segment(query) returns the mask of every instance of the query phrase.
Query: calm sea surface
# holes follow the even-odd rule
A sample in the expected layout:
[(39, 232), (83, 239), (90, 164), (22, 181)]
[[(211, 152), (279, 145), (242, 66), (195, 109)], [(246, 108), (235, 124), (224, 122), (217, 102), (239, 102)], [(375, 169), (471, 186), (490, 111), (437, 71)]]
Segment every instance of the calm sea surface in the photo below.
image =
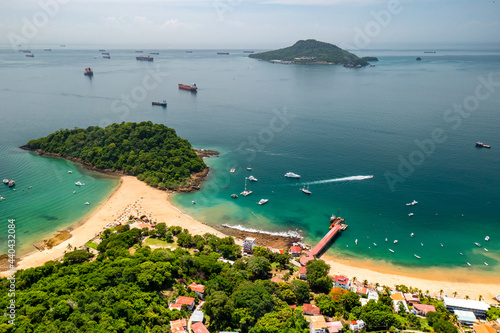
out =
[[(6, 48), (0, 51), (0, 177), (16, 180), (15, 190), (1, 184), (0, 225), (0, 253), (6, 253), (7, 218), (16, 218), (17, 251), (24, 253), (34, 250), (33, 244), (85, 217), (116, 188), (117, 181), (88, 172), (67, 161), (37, 156), (16, 147), (61, 128), (104, 126), (113, 122), (150, 120), (173, 128), (196, 147), (220, 150), (222, 156), (206, 160), (212, 169), (209, 179), (198, 193), (174, 196), (174, 202), (190, 215), (212, 225), (222, 224), (274, 231), (297, 231), (312, 245), (328, 231), (329, 217), (339, 211), (350, 227), (330, 247), (330, 254), (387, 261), (397, 265), (411, 267), (466, 267), (469, 261), (472, 270), (498, 273), (500, 264), (500, 138), (497, 131), (500, 126), (500, 52), (437, 50), (436, 54), (425, 54), (421, 51), (372, 51), (357, 54), (379, 57), (375, 67), (348, 69), (341, 66), (306, 66), (274, 64), (250, 59), (240, 50), (230, 51), (231, 55), (216, 55), (217, 50), (145, 50), (143, 55), (158, 51), (153, 62), (136, 62), (134, 50), (108, 50), (112, 59), (104, 59), (98, 50), (73, 50), (56, 47), (50, 52), (32, 49), (34, 59)], [(244, 190), (245, 180), (251, 174), (259, 180), (246, 184), (253, 194), (233, 200), (230, 195)], [(196, 94), (178, 90), (177, 83), (196, 83), (200, 89)], [(151, 101), (168, 100), (168, 108), (152, 107)], [(95, 74), (91, 79), (82, 75), (85, 67), (92, 67)], [(300, 180), (283, 177), (288, 170), (300, 174)], [(476, 140), (491, 145), (491, 149), (475, 148)], [(311, 196), (298, 190), (309, 185)], [(270, 200), (262, 207), (256, 203), (263, 198)], [(416, 206), (405, 206), (413, 200), (419, 201)], [(80, 187), (73, 185), (77, 181), (87, 184)]]

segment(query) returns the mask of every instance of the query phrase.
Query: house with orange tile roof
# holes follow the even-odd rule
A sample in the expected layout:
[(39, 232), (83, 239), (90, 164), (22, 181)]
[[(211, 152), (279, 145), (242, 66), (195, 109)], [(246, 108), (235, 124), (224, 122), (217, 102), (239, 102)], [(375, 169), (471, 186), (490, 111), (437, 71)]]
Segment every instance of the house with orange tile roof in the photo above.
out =
[(207, 329), (202, 322), (198, 322), (196, 323), (191, 325), (191, 330), (195, 333), (210, 333)]
[(170, 328), (172, 333), (187, 333), (187, 324), (186, 319), (181, 319), (174, 321), (170, 321)]
[(175, 302), (171, 304), (170, 303), (169, 309), (172, 310), (178, 310), (180, 311), (183, 305), (187, 305), (186, 306), (189, 310), (193, 310), (193, 309), (195, 305), (195, 298), (191, 297), (179, 296)]
[(307, 267), (305, 266), (299, 268), (299, 279), (306, 280), (307, 278)]
[(350, 284), (350, 283), (349, 279), (345, 276), (339, 275), (335, 275), (334, 278), (334, 287), (339, 288), (346, 289), (344, 290), (349, 290)]
[(204, 295), (204, 290), (205, 286), (202, 284), (191, 283), (189, 286), (189, 288), (193, 291), (202, 299), (204, 299), (205, 293)]
[(403, 304), (404, 307), (406, 312), (409, 312), (409, 310), (405, 299), (402, 293), (400, 292), (395, 292), (391, 294), (391, 298), (393, 302), (393, 308), (394, 312), (398, 312), (400, 307), (400, 304)]
[(301, 247), (299, 246), (291, 246), (290, 250), (290, 254), (295, 257), (299, 257), (301, 253)]
[(311, 316), (318, 315), (320, 314), (320, 310), (319, 307), (316, 306), (311, 304), (305, 303), (303, 305), (303, 314)]
[(497, 331), (491, 326), (486, 324), (482, 324), (478, 325), (474, 324), (473, 327), (475, 333), (496, 333)]

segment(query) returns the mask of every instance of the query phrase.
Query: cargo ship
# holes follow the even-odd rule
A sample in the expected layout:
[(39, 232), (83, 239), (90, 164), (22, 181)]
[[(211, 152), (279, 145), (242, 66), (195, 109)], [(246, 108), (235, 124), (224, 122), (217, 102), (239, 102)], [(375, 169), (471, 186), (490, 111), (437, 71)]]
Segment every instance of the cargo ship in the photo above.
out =
[(150, 62), (154, 61), (154, 58), (150, 56), (138, 56), (137, 55), (136, 60), (143, 61), (150, 61)]
[(476, 142), (475, 145), (476, 147), (487, 148), (491, 148), (491, 146), (489, 145), (487, 145), (481, 142)]
[(34, 57), (34, 55), (32, 54), (26, 54), (26, 57)]
[(218, 55), (229, 55), (229, 52), (217, 52)]
[(188, 85), (179, 83), (178, 85), (179, 89), (188, 90), (194, 92), (196, 92), (198, 88), (196, 85), (197, 84)]
[(156, 105), (166, 107), (167, 105), (167, 104), (166, 100), (163, 100), (163, 102), (152, 102), (152, 105)]

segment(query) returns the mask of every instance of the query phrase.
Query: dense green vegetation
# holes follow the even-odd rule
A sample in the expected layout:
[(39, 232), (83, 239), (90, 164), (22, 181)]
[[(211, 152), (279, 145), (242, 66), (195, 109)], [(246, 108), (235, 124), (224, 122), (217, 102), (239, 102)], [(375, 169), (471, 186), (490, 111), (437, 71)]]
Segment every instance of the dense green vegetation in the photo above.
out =
[[(362, 307), (358, 296), (353, 292), (331, 287), (325, 280), (325, 273), (330, 267), (321, 261), (308, 264), (308, 282), (295, 279), (289, 282), (271, 282), (272, 267), (291, 272), (289, 255), (271, 252), (256, 246), (254, 256), (242, 257), (241, 250), (232, 237), (220, 238), (210, 234), (194, 236), (180, 227), (167, 227), (165, 223), (160, 223), (153, 229), (129, 229), (128, 225), (105, 230), (97, 247), (98, 252), (96, 256), (82, 249), (66, 253), (63, 260), (16, 272), (16, 314), (15, 325), (9, 324), (10, 317), (0, 317), (0, 332), (77, 332), (170, 333), (169, 321), (190, 317), (190, 312), (185, 307), (180, 311), (167, 309), (178, 296), (199, 297), (187, 286), (192, 282), (205, 284), (205, 302), (202, 308), (206, 315), (206, 325), (211, 332), (225, 331), (238, 331), (242, 333), (307, 333), (309, 325), (302, 311), (302, 304), (314, 301), (324, 315), (344, 321), (344, 332), (349, 332), (347, 320), (363, 319), (367, 324), (367, 331), (392, 332), (403, 329), (419, 329), (430, 332), (430, 325), (438, 332), (458, 332), (452, 323), (453, 317), (436, 299), (421, 299), (435, 303), (437, 312), (429, 313), (427, 320), (403, 311), (393, 312), (389, 288), (382, 292), (378, 302), (372, 300)], [(174, 250), (163, 248), (153, 250), (142, 241), (147, 237), (176, 246)], [(0, 280), (0, 294), (7, 295), (10, 282), (4, 278)], [(0, 308), (7, 309), (11, 297), (1, 297)], [(222, 262), (220, 258), (235, 260), (233, 264)]]
[(250, 54), (249, 57), (269, 61), (273, 60), (292, 61), (296, 58), (307, 57), (315, 57), (317, 62), (323, 62), (337, 64), (360, 66), (364, 66), (368, 65), (368, 62), (347, 51), (340, 48), (332, 44), (318, 41), (311, 39), (306, 40), (299, 40), (292, 46), (285, 48), (272, 51)]
[(360, 58), (368, 62), (377, 62), (378, 60), (378, 58), (377, 57), (368, 56)]
[(80, 159), (100, 169), (120, 170), (127, 174), (133, 175), (152, 186), (162, 188), (173, 188), (183, 184), (192, 173), (199, 172), (206, 168), (205, 163), (198, 157), (188, 141), (177, 136), (174, 129), (169, 128), (164, 125), (150, 122), (129, 123), (113, 124), (103, 128), (92, 126), (85, 129), (61, 129), (43, 138), (29, 141), (26, 146), (32, 149), (40, 149), (47, 152)]

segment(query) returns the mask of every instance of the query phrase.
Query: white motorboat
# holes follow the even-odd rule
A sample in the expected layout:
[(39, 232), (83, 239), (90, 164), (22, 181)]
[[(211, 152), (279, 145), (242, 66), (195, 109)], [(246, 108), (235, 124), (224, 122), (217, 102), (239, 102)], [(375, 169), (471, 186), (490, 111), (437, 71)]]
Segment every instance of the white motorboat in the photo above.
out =
[(415, 214), (413, 213), (409, 213), (408, 216), (411, 217)]
[(85, 205), (90, 205), (90, 203), (88, 202), (86, 202)]
[(463, 256), (463, 253), (461, 252), (458, 253)]
[(444, 246), (441, 242), (440, 245), (441, 247), (445, 247)]
[(191, 201), (192, 204), (196, 204), (196, 202), (195, 201)]
[(252, 171), (252, 168), (251, 167), (247, 167), (248, 172), (249, 171)]
[(358, 239), (355, 239), (355, 243), (357, 246), (358, 240)]
[(394, 244), (397, 244), (398, 242), (398, 240), (394, 240)]
[(388, 240), (386, 237), (385, 239), (386, 243)]
[(372, 244), (376, 247), (377, 247), (377, 244), (375, 243)]
[(393, 253), (394, 253), (394, 250), (390, 249), (388, 250)]
[(308, 184), (306, 189), (306, 187), (304, 187), (300, 189), (303, 193), (307, 194), (311, 194), (311, 191), (309, 190), (309, 186)]
[(235, 172), (235, 168), (231, 168), (233, 169), (230, 169), (230, 173), (234, 173)]
[(73, 172), (72, 171), (68, 171), (68, 174), (72, 174)]
[(468, 262), (466, 262), (468, 266), (473, 266)]
[(413, 237), (414, 237), (414, 233), (411, 233), (410, 236)]
[(268, 202), (268, 199), (262, 199), (257, 203), (260, 205), (262, 205)]
[(485, 239), (485, 241), (489, 241), (490, 237), (488, 236), (486, 236)]
[(258, 181), (254, 176), (250, 175), (248, 178), (248, 180), (257, 182)]
[(9, 182), (9, 180), (7, 179), (3, 179), (3, 183), (6, 184), (10, 183)]
[(74, 195), (76, 192), (76, 190), (74, 190), (73, 193)]
[(488, 266), (488, 263), (486, 262), (484, 262), (484, 265)]
[(288, 172), (283, 176), (290, 178), (296, 178), (296, 179), (300, 178), (300, 175), (296, 174), (292, 172)]
[(79, 181), (75, 183), (75, 185), (80, 186), (84, 186), (85, 184), (86, 183), (82, 183)]
[(475, 245), (479, 247), (481, 247), (481, 244), (477, 242), (475, 242)]
[(406, 206), (413, 206), (419, 203), (415, 200), (411, 201), (413, 202), (407, 203), (406, 202)]
[(486, 248), (483, 249), (487, 252), (488, 252), (488, 249)]
[(421, 257), (415, 254), (414, 255), (417, 259), (421, 259)]
[(422, 242), (421, 243), (422, 248), (424, 246)]

